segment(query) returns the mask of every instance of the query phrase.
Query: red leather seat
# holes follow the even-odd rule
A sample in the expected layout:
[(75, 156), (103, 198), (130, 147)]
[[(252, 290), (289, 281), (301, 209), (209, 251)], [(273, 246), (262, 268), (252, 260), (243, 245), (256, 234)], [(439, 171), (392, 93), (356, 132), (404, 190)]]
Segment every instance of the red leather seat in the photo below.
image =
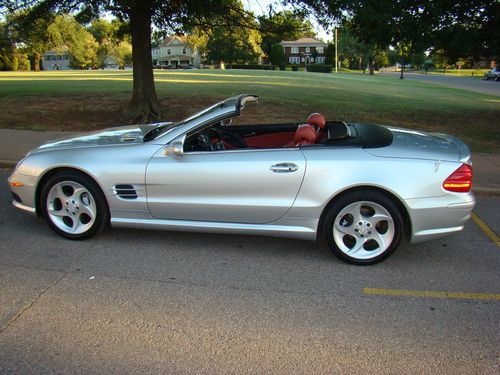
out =
[(312, 126), (308, 124), (303, 124), (298, 127), (295, 133), (293, 141), (286, 144), (285, 147), (291, 147), (317, 143), (318, 138), (318, 134), (316, 130)]
[(316, 127), (319, 129), (321, 129), (325, 128), (326, 124), (326, 120), (325, 116), (319, 113), (313, 113), (308, 117), (307, 122), (308, 124)]

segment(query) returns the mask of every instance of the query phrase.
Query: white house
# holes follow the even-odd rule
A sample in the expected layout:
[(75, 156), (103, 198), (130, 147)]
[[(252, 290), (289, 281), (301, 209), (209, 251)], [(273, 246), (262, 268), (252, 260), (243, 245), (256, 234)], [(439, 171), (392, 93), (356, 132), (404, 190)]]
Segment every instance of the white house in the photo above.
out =
[(44, 53), (42, 57), (42, 65), (45, 70), (67, 70), (71, 69), (69, 55), (66, 48), (62, 52), (58, 51), (50, 50)]
[(175, 35), (166, 38), (159, 43), (158, 47), (152, 48), (152, 57), (154, 66), (177, 68), (185, 66), (193, 66), (199, 69), (200, 63), (200, 56), (196, 51), (192, 51), (187, 42), (187, 38), (184, 36)]

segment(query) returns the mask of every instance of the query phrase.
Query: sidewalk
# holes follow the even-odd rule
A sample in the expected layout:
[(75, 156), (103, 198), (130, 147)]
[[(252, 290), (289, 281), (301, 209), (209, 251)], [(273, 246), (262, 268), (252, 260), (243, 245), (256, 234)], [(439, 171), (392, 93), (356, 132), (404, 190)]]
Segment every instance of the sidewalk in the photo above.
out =
[[(44, 142), (66, 136), (69, 136), (76, 133), (66, 132), (42, 131), (0, 129), (0, 167), (5, 168), (11, 168), (15, 166), (18, 161), (24, 157), (26, 153)], [(500, 154), (493, 154), (473, 153), (472, 158), (474, 170), (474, 178), (473, 191), (479, 195), (493, 195), (500, 196)]]

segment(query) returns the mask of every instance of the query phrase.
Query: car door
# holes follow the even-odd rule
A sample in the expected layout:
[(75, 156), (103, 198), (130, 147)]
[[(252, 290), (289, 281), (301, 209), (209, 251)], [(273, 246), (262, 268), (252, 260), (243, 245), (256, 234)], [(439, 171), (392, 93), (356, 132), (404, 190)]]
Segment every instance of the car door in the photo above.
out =
[(154, 155), (147, 166), (146, 175), (147, 197), (149, 210), (152, 216), (159, 219), (230, 222), (239, 223), (266, 223), (274, 221), (283, 216), (292, 205), (298, 193), (305, 173), (306, 161), (300, 149), (282, 149), (254, 150), (244, 149), (238, 150), (195, 152), (187, 152), (180, 156), (166, 154), (162, 149)]

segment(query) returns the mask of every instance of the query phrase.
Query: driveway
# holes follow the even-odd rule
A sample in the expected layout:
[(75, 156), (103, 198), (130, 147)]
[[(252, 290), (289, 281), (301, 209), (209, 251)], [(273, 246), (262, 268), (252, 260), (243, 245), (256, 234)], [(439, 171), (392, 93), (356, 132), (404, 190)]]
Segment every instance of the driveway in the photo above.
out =
[[(404, 75), (405, 79), (411, 80), (415, 80), (428, 83), (441, 85), (456, 88), (468, 90), (480, 93), (500, 96), (500, 83), (492, 80), (488, 81), (476, 78), (461, 76), (439, 75), (435, 75), (429, 74), (427, 75), (419, 73), (412, 73), (406, 72)], [(399, 79), (401, 73), (397, 72), (384, 72), (379, 74), (382, 76), (390, 76)]]
[[(195, 373), (352, 374), (498, 374), (500, 339), (500, 249), (476, 223), (471, 221), (463, 232), (445, 239), (413, 246), (405, 244), (388, 260), (375, 266), (357, 267), (342, 263), (320, 245), (303, 241), (257, 237), (109, 229), (96, 238), (83, 242), (65, 240), (55, 235), (42, 220), (17, 211), (11, 207), (6, 181), (7, 171), (0, 174), (0, 374), (191, 374)], [(480, 198), (477, 214), (498, 233), (500, 198)]]

